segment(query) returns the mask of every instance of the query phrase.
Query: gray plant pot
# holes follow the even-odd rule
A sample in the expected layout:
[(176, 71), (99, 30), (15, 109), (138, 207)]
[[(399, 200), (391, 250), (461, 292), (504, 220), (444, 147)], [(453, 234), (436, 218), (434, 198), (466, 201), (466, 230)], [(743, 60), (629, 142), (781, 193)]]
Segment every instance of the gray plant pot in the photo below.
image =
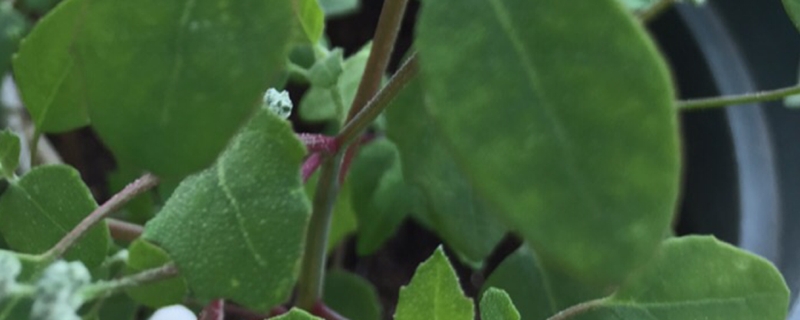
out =
[[(685, 112), (682, 116), (686, 160), (684, 195), (678, 226), (679, 233), (710, 233), (773, 261), (784, 275), (795, 299), (800, 288), (800, 162), (800, 110), (788, 110), (779, 102), (731, 107), (719, 110)], [(701, 8), (681, 4), (653, 23), (652, 28), (672, 66), (683, 98), (742, 93), (793, 85), (797, 82), (797, 62), (800, 57), (800, 35), (786, 15), (780, 1), (727, 0), (711, 3)], [(800, 308), (794, 302), (791, 320), (800, 320)]]

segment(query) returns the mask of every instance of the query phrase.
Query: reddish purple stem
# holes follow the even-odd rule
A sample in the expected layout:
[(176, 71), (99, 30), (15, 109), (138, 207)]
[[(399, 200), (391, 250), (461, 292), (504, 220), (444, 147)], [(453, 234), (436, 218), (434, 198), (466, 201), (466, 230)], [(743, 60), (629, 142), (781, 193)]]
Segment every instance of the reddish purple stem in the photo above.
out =
[(302, 166), (302, 176), (304, 184), (308, 180), (319, 167), (321, 165), (322, 155), (319, 153), (312, 153), (305, 161)]
[(304, 144), (311, 153), (323, 152), (328, 153), (333, 153), (337, 151), (338, 147), (337, 143), (335, 138), (327, 136), (320, 134), (300, 133), (296, 135)]
[(318, 301), (314, 306), (311, 312), (312, 314), (322, 318), (326, 320), (349, 320), (341, 315), (340, 315), (333, 310), (326, 306), (322, 301)]
[(207, 305), (200, 314), (200, 315), (198, 320), (224, 320), (225, 316), (225, 302), (222, 298), (217, 300), (214, 300)]

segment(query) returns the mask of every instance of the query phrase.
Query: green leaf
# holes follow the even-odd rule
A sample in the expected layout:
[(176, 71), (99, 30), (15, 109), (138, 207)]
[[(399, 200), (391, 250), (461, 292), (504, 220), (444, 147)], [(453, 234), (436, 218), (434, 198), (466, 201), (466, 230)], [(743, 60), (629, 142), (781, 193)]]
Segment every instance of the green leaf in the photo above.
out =
[(381, 306), (375, 288), (366, 280), (354, 274), (338, 270), (334, 270), (326, 274), (324, 289), (323, 299), (326, 305), (339, 314), (351, 320), (377, 320), (381, 319)]
[[(349, 235), (356, 231), (357, 227), (356, 217), (350, 200), (351, 194), (350, 182), (346, 181), (340, 188), (339, 196), (334, 206), (330, 229), (328, 234), (327, 247), (326, 251), (329, 253), (334, 249)], [(312, 199), (318, 182), (319, 171), (317, 172), (305, 183), (305, 190), (309, 198)]]
[(162, 176), (183, 176), (209, 166), (259, 104), (264, 93), (270, 85), (278, 85), (288, 56), (292, 25), (291, 1), (260, 1), (194, 0), (172, 1), (150, 0), (114, 1), (107, 0), (81, 1), (81, 27), (74, 54), (85, 84), (86, 101), (94, 129), (119, 160)]
[[(187, 287), (185, 279), (182, 276), (147, 285), (136, 287), (126, 290), (127, 294), (136, 301), (146, 306), (153, 308), (158, 308), (182, 302), (187, 293)], [(135, 274), (150, 269), (160, 267), (171, 262), (169, 255), (160, 248), (142, 239), (138, 239), (129, 246), (129, 257), (127, 265), (124, 272), (127, 275)]]
[(609, 292), (601, 288), (589, 287), (578, 282), (558, 270), (546, 269), (533, 252), (528, 246), (524, 245), (502, 261), (485, 282), (482, 290), (487, 293), (489, 288), (498, 288), (506, 291), (517, 307), (522, 319), (546, 319), (564, 309), (582, 302), (607, 296)]
[(800, 29), (800, 0), (782, 0), (784, 6), (789, 16), (797, 28)]
[(29, 24), (24, 15), (14, 9), (13, 4), (8, 1), (0, 2), (0, 74), (4, 74), (11, 63), (11, 57), (16, 51), (20, 41), (29, 28)]
[(515, 307), (509, 295), (504, 290), (491, 287), (484, 293), (480, 303), (481, 315), (481, 320), (520, 320), (520, 314)]
[(570, 1), (542, 1), (467, 0), (467, 1), (424, 1), (416, 35), (427, 110), (453, 156), (456, 167), (463, 171), (479, 195), (535, 248), (544, 263), (598, 285), (618, 284), (635, 268), (650, 258), (668, 229), (676, 203), (680, 169), (677, 117), (674, 105), (674, 91), (666, 65), (641, 24), (613, 0), (589, 0), (577, 7)]
[(401, 288), (399, 300), (394, 318), (396, 320), (417, 320), (421, 319), (438, 320), (472, 320), (474, 316), (473, 303), (471, 299), (464, 296), (456, 274), (440, 246), (427, 261), (423, 262), (417, 269), (409, 285)]
[(83, 76), (79, 69), (79, 61), (74, 55), (74, 44), (79, 26), (84, 19), (82, 13), (84, 0), (69, 0), (63, 2), (37, 23), (31, 32), (21, 44), (19, 52), (13, 61), (14, 75), (24, 104), (33, 119), (38, 131), (52, 133), (62, 132), (88, 125), (89, 121)]
[(359, 52), (345, 60), (342, 73), (337, 84), (341, 94), (346, 110), (338, 110), (328, 89), (313, 87), (304, 95), (300, 103), (300, 116), (303, 120), (312, 122), (329, 121), (336, 121), (340, 126), (350, 108), (355, 97), (356, 92), (361, 80), (371, 49), (371, 44), (366, 44)]
[(685, 319), (732, 320), (747, 320), (751, 319), (778, 320), (786, 319), (789, 305), (789, 291), (779, 271), (769, 261), (707, 236), (691, 236), (666, 240), (658, 257), (621, 286), (615, 294), (584, 316), (576, 318), (583, 320), (640, 319), (681, 320)]
[(357, 10), (358, 10), (360, 5), (359, 0), (320, 0), (320, 4), (322, 8), (325, 13), (326, 17), (335, 17), (344, 15), (352, 13)]
[(308, 72), (309, 74), (309, 79), (312, 85), (321, 88), (330, 88), (336, 85), (340, 76), (343, 72), (343, 52), (341, 48), (336, 48), (325, 57), (317, 61)]
[[(89, 189), (83, 182), (75, 169), (64, 165), (36, 167), (16, 182), (11, 183), (6, 191), (0, 197), (0, 231), (11, 248), (20, 252), (35, 254), (43, 253), (54, 245), (97, 207)], [(65, 255), (66, 260), (80, 260), (90, 269), (100, 265), (105, 259), (110, 241), (109, 231), (105, 221), (93, 226)]]
[(139, 308), (137, 304), (127, 296), (122, 294), (110, 296), (101, 302), (97, 315), (97, 320), (133, 320), (137, 319), (137, 312)]
[(292, 308), (288, 313), (275, 317), (274, 317), (268, 319), (281, 320), (325, 320), (314, 316), (310, 314), (303, 310), (295, 308)]
[(306, 42), (313, 44), (317, 43), (323, 38), (325, 23), (325, 18), (323, 10), (317, 0), (292, 0), (293, 9), (296, 21), (302, 34), (301, 38)]
[(481, 195), (477, 194), (467, 178), (467, 173), (456, 165), (457, 155), (450, 152), (445, 138), (437, 129), (435, 120), (427, 110), (424, 95), (419, 81), (413, 80), (400, 94), (388, 109), (386, 115), (388, 136), (399, 148), (406, 180), (420, 189), (424, 194), (428, 202), (428, 209), (425, 214), (438, 235), (459, 254), (462, 261), (477, 267), (490, 254), (506, 233), (506, 228), (497, 217), (496, 213), (490, 210)]
[(8, 179), (13, 179), (15, 176), (15, 171), (18, 167), (20, 154), (20, 138), (9, 130), (4, 130), (0, 132), (0, 172), (2, 176)]
[(376, 251), (390, 238), (394, 235), (396, 230), (410, 212), (424, 210), (424, 199), (419, 191), (403, 181), (402, 170), (397, 149), (393, 143), (386, 139), (378, 139), (363, 147), (353, 163), (348, 181), (353, 185), (352, 200), (355, 213), (358, 219), (358, 231), (357, 254), (362, 255), (367, 255)]
[(144, 238), (154, 242), (166, 250), (174, 260), (195, 294), (200, 299), (229, 299), (256, 311), (263, 312), (284, 301), (291, 292), (299, 269), (306, 229), (311, 209), (301, 181), (300, 167), (306, 150), (291, 129), (290, 124), (265, 109), (259, 111), (235, 138), (213, 166), (184, 180), (169, 199), (160, 213), (145, 226)]

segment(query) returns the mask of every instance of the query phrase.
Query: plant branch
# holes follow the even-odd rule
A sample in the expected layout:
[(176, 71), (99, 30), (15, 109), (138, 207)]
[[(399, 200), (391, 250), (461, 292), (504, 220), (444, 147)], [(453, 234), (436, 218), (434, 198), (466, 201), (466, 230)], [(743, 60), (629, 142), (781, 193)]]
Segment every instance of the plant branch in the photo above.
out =
[(668, 9), (678, 1), (676, 0), (661, 0), (646, 9), (636, 13), (640, 21), (647, 23), (651, 21)]
[(386, 71), (401, 25), (402, 20), (407, 6), (408, 0), (386, 0), (383, 5), (370, 53), (362, 78), (347, 118), (348, 123), (366, 104), (376, 93), (379, 90), (383, 76)]
[[(319, 180), (315, 194), (311, 219), (307, 235), (305, 252), (297, 287), (297, 304), (300, 308), (311, 311), (322, 296), (327, 240), (333, 208), (339, 191), (339, 178), (343, 156), (342, 149), (338, 148), (336, 155), (330, 156), (323, 160)], [(386, 0), (383, 5), (372, 47), (361, 81), (347, 118), (347, 122), (357, 115), (379, 90), (381, 82), (391, 56), (407, 5), (408, 0)], [(353, 144), (347, 152), (354, 153), (358, 144)]]
[(552, 316), (546, 320), (566, 320), (582, 314), (600, 306), (605, 302), (607, 298), (592, 300), (575, 305), (563, 310)]
[(109, 218), (107, 218), (106, 221), (108, 225), (110, 232), (112, 238), (116, 240), (127, 242), (132, 242), (141, 236), (144, 230), (144, 229), (141, 225), (135, 224), (120, 220)]
[(72, 230), (67, 234), (52, 248), (43, 255), (46, 259), (55, 260), (59, 258), (77, 241), (92, 227), (112, 213), (116, 211), (139, 194), (151, 189), (159, 183), (159, 179), (155, 176), (151, 174), (147, 174), (128, 185), (121, 191), (91, 213)]
[(738, 95), (732, 95), (708, 98), (697, 99), (693, 99), (682, 101), (678, 101), (677, 107), (682, 110), (704, 109), (718, 107), (723, 107), (731, 105), (738, 105), (759, 102), (764, 102), (778, 100), (796, 94), (800, 94), (800, 85), (783, 88), (778, 89)]
[(172, 278), (180, 274), (177, 268), (172, 262), (163, 266), (146, 270), (136, 274), (109, 281), (98, 282), (88, 286), (82, 291), (82, 295), (86, 301), (96, 299), (105, 296), (109, 296), (126, 289), (144, 285)]
[(351, 121), (347, 123), (340, 133), (336, 137), (336, 145), (340, 147), (348, 146), (359, 138), (363, 132), (380, 114), (409, 82), (417, 75), (419, 68), (417, 54), (413, 53), (410, 58), (406, 61), (383, 89), (371, 100), (367, 104)]
[(323, 160), (318, 184), (314, 197), (312, 214), (307, 233), (305, 253), (303, 259), (300, 276), (298, 280), (297, 305), (304, 310), (311, 311), (315, 304), (322, 296), (327, 241), (333, 209), (339, 189), (338, 178), (339, 170), (342, 157), (337, 155)]

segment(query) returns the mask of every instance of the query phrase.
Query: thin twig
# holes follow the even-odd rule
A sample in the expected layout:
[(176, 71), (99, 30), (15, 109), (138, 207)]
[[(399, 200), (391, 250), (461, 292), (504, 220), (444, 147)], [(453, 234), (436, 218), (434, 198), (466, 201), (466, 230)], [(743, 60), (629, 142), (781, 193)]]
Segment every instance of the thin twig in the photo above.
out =
[(323, 160), (321, 170), (313, 203), (313, 210), (307, 233), (305, 251), (297, 286), (297, 304), (300, 308), (310, 311), (322, 296), (327, 240), (330, 229), (333, 208), (339, 191), (338, 176), (342, 155), (337, 155)]
[(362, 78), (347, 118), (348, 122), (359, 113), (369, 100), (371, 100), (379, 89), (385, 72), (392, 54), (405, 12), (407, 6), (408, 0), (387, 0), (384, 3), (377, 27), (370, 53)]
[(738, 95), (733, 95), (680, 101), (677, 103), (677, 107), (682, 110), (707, 109), (705, 108), (722, 107), (732, 105), (737, 105), (760, 102), (779, 100), (791, 95), (800, 94), (800, 85), (789, 87), (779, 89)]
[(91, 300), (102, 297), (111, 295), (129, 288), (140, 286), (172, 278), (178, 275), (179, 271), (174, 263), (170, 263), (163, 266), (146, 270), (136, 274), (113, 280), (100, 282), (91, 285), (84, 289), (82, 293), (85, 300)]
[(52, 248), (43, 255), (49, 259), (54, 260), (59, 258), (77, 241), (92, 227), (112, 213), (116, 211), (139, 194), (151, 189), (159, 183), (159, 178), (151, 174), (146, 174), (129, 185), (91, 213), (66, 235)]
[(408, 83), (417, 75), (419, 68), (417, 55), (415, 52), (401, 67), (396, 74), (392, 77), (387, 85), (367, 104), (365, 108), (354, 117), (342, 130), (337, 136), (335, 144), (341, 147), (350, 145), (357, 139), (391, 102)]
[(605, 298), (593, 300), (578, 304), (561, 311), (554, 315), (548, 318), (547, 320), (566, 320), (582, 314), (601, 306), (607, 299)]
[[(336, 155), (327, 157), (323, 162), (313, 205), (313, 210), (306, 241), (305, 253), (297, 286), (297, 305), (306, 310), (311, 310), (316, 302), (320, 300), (322, 293), (325, 270), (325, 256), (332, 212), (338, 194), (340, 174), (342, 167), (342, 151), (339, 147)], [(378, 91), (392, 53), (406, 8), (408, 0), (386, 0), (383, 5), (372, 47), (360, 84), (347, 118), (348, 122), (359, 113)], [(351, 144), (346, 153), (355, 154), (358, 144)]]
[(135, 240), (140, 237), (144, 230), (142, 226), (128, 222), (111, 218), (107, 218), (106, 221), (108, 225), (110, 232), (112, 238), (119, 241), (131, 242)]

